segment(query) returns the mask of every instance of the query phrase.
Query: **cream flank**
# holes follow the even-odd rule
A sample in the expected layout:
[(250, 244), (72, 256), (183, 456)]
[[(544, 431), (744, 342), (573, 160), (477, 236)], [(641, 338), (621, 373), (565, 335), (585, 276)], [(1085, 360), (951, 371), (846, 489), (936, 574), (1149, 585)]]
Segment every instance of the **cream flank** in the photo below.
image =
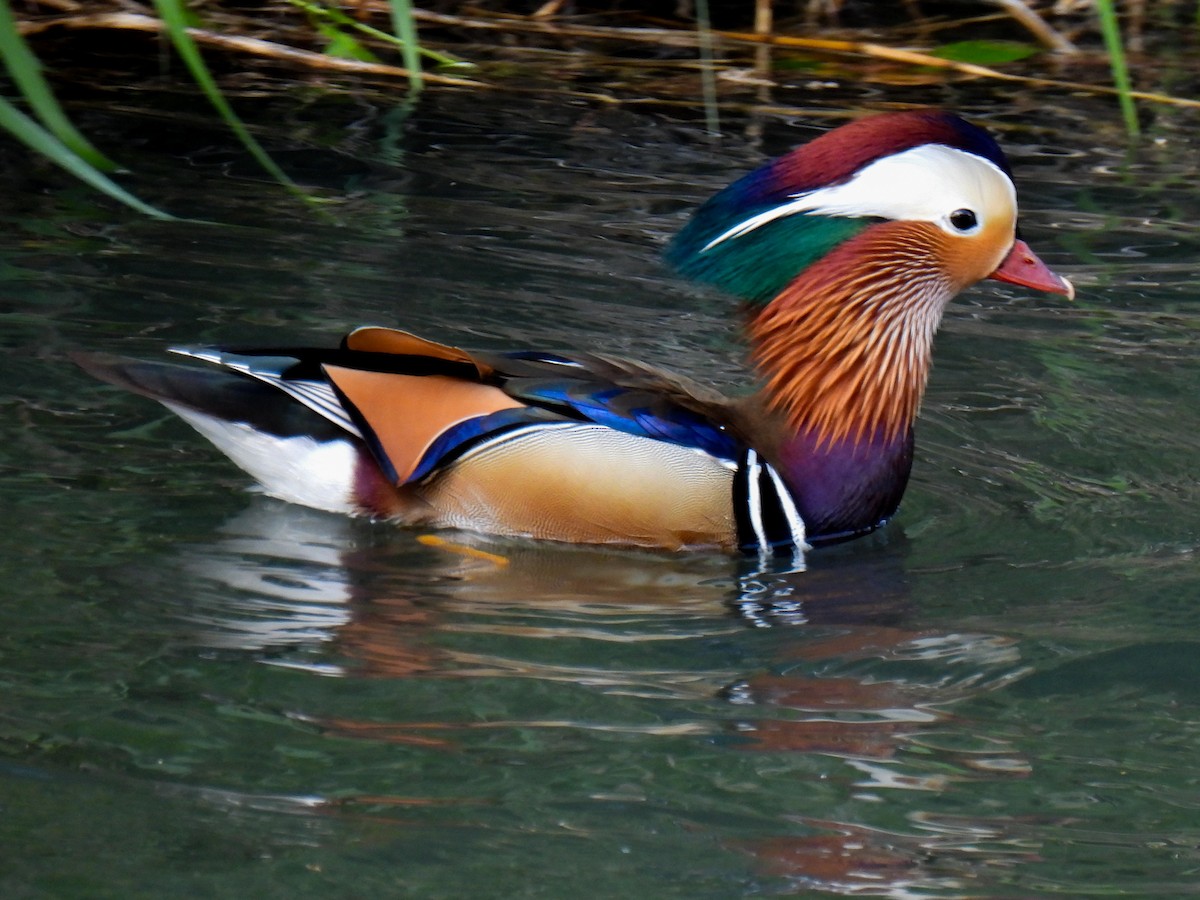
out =
[(735, 466), (701, 451), (592, 424), (565, 423), (527, 427), (481, 443), (425, 484), (413, 487), (433, 511), (429, 523), (518, 536), (599, 544), (611, 543), (671, 548), (736, 546), (736, 533), (729, 499)]

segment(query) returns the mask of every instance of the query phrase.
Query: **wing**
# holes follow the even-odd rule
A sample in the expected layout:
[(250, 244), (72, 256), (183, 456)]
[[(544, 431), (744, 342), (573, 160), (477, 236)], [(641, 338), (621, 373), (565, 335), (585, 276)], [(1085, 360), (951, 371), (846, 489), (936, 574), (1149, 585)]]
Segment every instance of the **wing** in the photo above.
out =
[(693, 449), (725, 461), (735, 461), (743, 446), (725, 418), (727, 402), (717, 393), (643, 365), (608, 357), (531, 352), (471, 353), (393, 329), (370, 327), (351, 332), (337, 349), (259, 349), (231, 351), (177, 347), (176, 352), (209, 362), (277, 389), (323, 419), (364, 442), (391, 483), (400, 486), (425, 479), (475, 447), (502, 437), (505, 433), (565, 423), (591, 423), (629, 434)]
[(728, 421), (727, 400), (716, 392), (653, 368), (625, 360), (592, 355), (566, 356), (528, 351), (487, 358), (499, 385), (511, 397), (571, 419), (598, 424), (618, 431), (695, 449), (725, 460), (734, 459), (742, 447)]

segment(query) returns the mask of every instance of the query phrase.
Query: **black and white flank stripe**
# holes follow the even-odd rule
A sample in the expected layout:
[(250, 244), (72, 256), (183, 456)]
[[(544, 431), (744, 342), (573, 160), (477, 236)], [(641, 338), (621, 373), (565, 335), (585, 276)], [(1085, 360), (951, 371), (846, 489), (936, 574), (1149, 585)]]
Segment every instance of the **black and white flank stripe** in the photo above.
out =
[(745, 551), (764, 556), (807, 550), (805, 524), (785, 484), (773, 466), (761, 459), (756, 450), (749, 448), (741, 455), (733, 484), (733, 499), (739, 546)]

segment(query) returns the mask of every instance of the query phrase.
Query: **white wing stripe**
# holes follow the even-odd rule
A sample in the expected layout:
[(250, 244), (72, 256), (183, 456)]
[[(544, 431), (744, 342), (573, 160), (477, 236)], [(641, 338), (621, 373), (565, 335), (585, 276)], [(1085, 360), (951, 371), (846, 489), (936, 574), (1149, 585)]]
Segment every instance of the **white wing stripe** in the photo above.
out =
[(306, 407), (342, 428), (355, 437), (362, 438), (362, 434), (338, 399), (332, 387), (326, 383), (308, 380), (285, 380), (274, 370), (256, 367), (252, 361), (216, 350), (201, 348), (173, 347), (169, 351), (214, 364), (256, 379), (277, 389), (296, 400)]

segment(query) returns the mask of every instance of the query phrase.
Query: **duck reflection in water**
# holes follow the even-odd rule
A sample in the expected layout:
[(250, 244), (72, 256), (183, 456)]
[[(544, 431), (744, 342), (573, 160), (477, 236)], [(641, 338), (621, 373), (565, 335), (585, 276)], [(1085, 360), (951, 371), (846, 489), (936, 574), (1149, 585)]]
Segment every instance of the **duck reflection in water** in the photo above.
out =
[[(976, 737), (973, 746), (938, 747), (937, 732), (964, 724), (947, 710), (958, 701), (1007, 683), (1022, 672), (1013, 641), (987, 634), (945, 633), (915, 625), (902, 534), (854, 552), (825, 551), (819, 565), (800, 575), (710, 555), (683, 556), (559, 547), (441, 533), (398, 542), (394, 531), (257, 497), (251, 508), (226, 524), (218, 541), (182, 551), (189, 589), (179, 610), (193, 641), (211, 653), (252, 653), (265, 664), (362, 682), (393, 680), (398, 699), (417, 681), (479, 679), (480, 690), (509, 678), (584, 689), (599, 697), (634, 698), (652, 710), (651, 724), (598, 718), (603, 702), (582, 715), (547, 708), (545, 716), (499, 717), (398, 704), (417, 713), (400, 719), (315, 709), (289, 710), (288, 715), (320, 733), (431, 751), (460, 752), (482, 731), (554, 730), (626, 734), (637, 740), (695, 738), (722, 752), (795, 755), (835, 761), (838, 770), (854, 772), (843, 788), (855, 800), (884, 798), (893, 790), (941, 793), (965, 779), (1023, 777), (1029, 764), (1002, 742)], [(979, 843), (985, 838), (996, 863), (1009, 865), (1028, 851), (1004, 850), (1007, 824), (956, 823), (930, 814), (903, 833), (881, 830), (868, 823), (820, 821), (799, 810), (778, 820), (778, 833), (755, 841), (717, 836), (724, 846), (759, 859), (764, 873), (813, 889), (841, 892), (866, 886), (951, 888), (966, 865), (980, 865)], [(769, 641), (745, 672), (729, 661), (748, 657), (743, 643), (757, 631)], [(419, 797), (363, 797), (356, 804), (399, 808), (430, 801)], [(357, 801), (340, 800), (326, 809), (339, 815), (352, 815)], [(938, 766), (912, 766), (913, 751), (935, 755)], [(702, 714), (679, 716), (681, 706)]]

